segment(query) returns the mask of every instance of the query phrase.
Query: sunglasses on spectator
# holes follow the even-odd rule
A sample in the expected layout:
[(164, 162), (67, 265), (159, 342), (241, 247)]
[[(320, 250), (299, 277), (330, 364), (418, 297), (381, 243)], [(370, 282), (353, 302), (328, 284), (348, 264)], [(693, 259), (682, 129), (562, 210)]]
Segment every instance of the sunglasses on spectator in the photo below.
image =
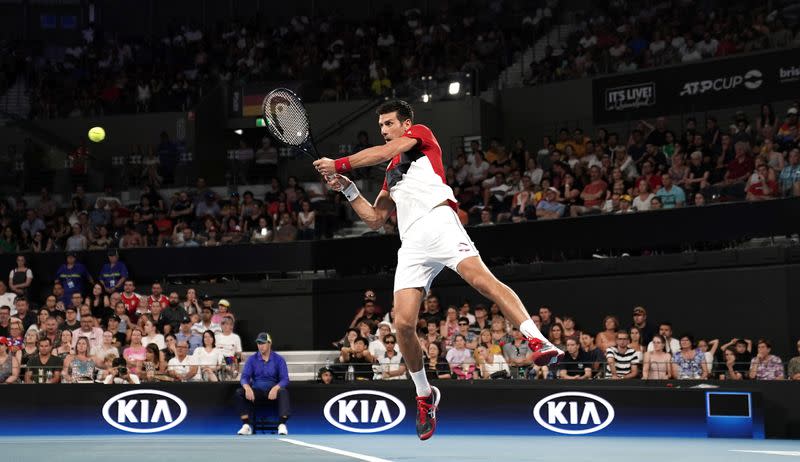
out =
[(467, 326), (470, 324), (463, 322), (459, 322), (458, 325), (463, 326)]
[(389, 340), (383, 342), (386, 344), (394, 344), (397, 342), (395, 341), (387, 341)]

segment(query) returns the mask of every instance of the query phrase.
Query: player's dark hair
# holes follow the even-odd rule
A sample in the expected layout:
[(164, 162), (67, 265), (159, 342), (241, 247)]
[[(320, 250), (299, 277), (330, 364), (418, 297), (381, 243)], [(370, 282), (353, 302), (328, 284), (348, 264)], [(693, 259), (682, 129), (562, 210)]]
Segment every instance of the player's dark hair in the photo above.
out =
[(382, 115), (396, 112), (398, 120), (402, 123), (407, 120), (411, 120), (413, 123), (414, 113), (412, 107), (406, 101), (400, 100), (390, 100), (380, 105), (376, 111), (377, 115)]

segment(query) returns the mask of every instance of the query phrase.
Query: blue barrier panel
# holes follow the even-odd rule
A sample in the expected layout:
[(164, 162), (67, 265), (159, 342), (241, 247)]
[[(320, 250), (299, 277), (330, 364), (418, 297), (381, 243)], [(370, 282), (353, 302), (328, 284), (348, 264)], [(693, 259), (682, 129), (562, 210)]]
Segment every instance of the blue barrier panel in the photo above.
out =
[[(521, 384), (516, 383), (484, 385), (441, 382), (442, 395), (438, 433), (460, 435), (572, 435), (689, 437), (726, 436), (764, 438), (764, 421), (761, 394), (755, 391), (739, 394), (746, 397), (747, 410), (737, 409), (736, 395), (715, 395), (704, 389), (588, 386)], [(0, 420), (6, 423), (3, 434), (9, 435), (188, 434), (232, 434), (241, 426), (232, 401), (238, 384), (167, 384), (133, 386), (104, 385), (13, 385), (5, 387), (0, 399)], [(292, 413), (289, 426), (293, 434), (376, 434), (414, 434), (415, 409), (413, 387), (408, 383), (360, 383), (325, 385), (310, 383), (295, 383), (290, 386)], [(726, 396), (734, 396), (734, 401), (725, 401)]]

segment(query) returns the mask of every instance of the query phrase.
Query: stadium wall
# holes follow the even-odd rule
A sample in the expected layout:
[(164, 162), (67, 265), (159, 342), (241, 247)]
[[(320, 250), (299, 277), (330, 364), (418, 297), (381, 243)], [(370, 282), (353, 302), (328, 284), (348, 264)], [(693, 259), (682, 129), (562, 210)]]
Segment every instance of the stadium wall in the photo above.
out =
[[(444, 398), (438, 434), (487, 435), (602, 436), (736, 437), (755, 438), (800, 437), (798, 422), (800, 405), (794, 398), (796, 383), (765, 382), (730, 385), (722, 382), (714, 389), (675, 387), (676, 383), (644, 382), (622, 385), (610, 382), (560, 383), (509, 380), (488, 382), (445, 381), (438, 383)], [(0, 398), (0, 418), (9, 423), (4, 432), (6, 436), (57, 435), (216, 434), (232, 434), (240, 426), (232, 401), (238, 384), (183, 383), (179, 384), (160, 383), (139, 386), (71, 385), (56, 386), (12, 385)], [(289, 386), (293, 414), (288, 424), (292, 434), (414, 434), (413, 388), (406, 382), (337, 383), (332, 385), (298, 382)], [(258, 415), (269, 418), (272, 409), (261, 409)], [(59, 393), (42, 393), (43, 388), (59, 389)]]

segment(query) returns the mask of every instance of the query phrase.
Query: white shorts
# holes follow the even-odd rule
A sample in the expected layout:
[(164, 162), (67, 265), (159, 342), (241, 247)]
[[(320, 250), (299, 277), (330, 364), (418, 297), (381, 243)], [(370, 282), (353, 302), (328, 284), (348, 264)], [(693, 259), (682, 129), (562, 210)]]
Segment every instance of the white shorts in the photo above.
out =
[(457, 265), (466, 258), (479, 255), (477, 249), (460, 222), (455, 212), (448, 206), (437, 206), (426, 215), (413, 223), (403, 237), (401, 248), (398, 251), (398, 260), (394, 283), (394, 291), (409, 288), (423, 288), (427, 294), (434, 279), (445, 266), (457, 271)]

